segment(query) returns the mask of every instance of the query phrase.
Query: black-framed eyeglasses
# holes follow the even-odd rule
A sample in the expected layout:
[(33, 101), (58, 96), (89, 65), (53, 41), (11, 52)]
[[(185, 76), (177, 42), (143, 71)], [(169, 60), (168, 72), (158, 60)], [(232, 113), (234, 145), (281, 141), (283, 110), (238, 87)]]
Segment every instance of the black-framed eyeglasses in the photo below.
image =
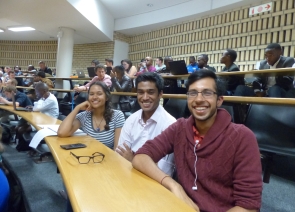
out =
[(104, 159), (105, 155), (99, 152), (96, 152), (91, 155), (93, 156), (78, 156), (76, 155), (72, 152), (69, 153), (74, 156), (78, 161), (81, 164), (88, 164), (91, 159), (92, 159), (94, 163), (101, 163)]
[(196, 98), (198, 95), (200, 93), (202, 94), (203, 98), (207, 99), (213, 97), (214, 94), (218, 94), (217, 93), (211, 90), (204, 90), (200, 92), (199, 92), (194, 90), (195, 91), (191, 91), (187, 92), (187, 98)]

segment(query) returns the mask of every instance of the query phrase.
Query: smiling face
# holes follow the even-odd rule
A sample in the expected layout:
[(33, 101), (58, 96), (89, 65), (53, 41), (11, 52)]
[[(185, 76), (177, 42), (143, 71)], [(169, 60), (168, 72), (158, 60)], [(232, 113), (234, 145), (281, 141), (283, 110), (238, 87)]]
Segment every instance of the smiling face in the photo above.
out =
[[(217, 94), (214, 94), (214, 95), (210, 97), (204, 98), (200, 92), (196, 97), (191, 97), (193, 98), (188, 97), (188, 107), (195, 120), (196, 124), (200, 126), (201, 125), (211, 126), (214, 123), (215, 117), (217, 113), (217, 108), (221, 106), (223, 101), (223, 97), (217, 97)], [(210, 78), (205, 78), (198, 80), (189, 86), (189, 88), (188, 92), (194, 91), (201, 92), (205, 90), (209, 90), (215, 92), (216, 92), (216, 85), (214, 79)]]
[(94, 109), (98, 108), (105, 107), (105, 104), (107, 100), (106, 97), (106, 95), (102, 87), (98, 85), (94, 85), (92, 86), (91, 86), (89, 91), (88, 100), (90, 103), (92, 108)]
[(159, 105), (160, 100), (162, 96), (162, 92), (159, 94), (158, 90), (156, 86), (156, 83), (149, 81), (143, 81), (139, 83), (138, 82), (137, 91), (137, 96), (138, 102), (142, 109), (145, 116), (150, 117), (155, 111)]

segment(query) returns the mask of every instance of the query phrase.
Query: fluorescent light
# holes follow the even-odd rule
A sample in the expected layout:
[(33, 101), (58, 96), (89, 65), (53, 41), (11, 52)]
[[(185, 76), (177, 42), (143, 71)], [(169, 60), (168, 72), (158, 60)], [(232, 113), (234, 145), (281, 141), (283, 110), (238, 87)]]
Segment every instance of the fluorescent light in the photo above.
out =
[(16, 32), (25, 31), (31, 31), (36, 30), (34, 28), (30, 27), (10, 27), (12, 28), (8, 28), (8, 30)]
[(0, 29), (0, 32), (4, 32), (4, 30), (2, 29)]

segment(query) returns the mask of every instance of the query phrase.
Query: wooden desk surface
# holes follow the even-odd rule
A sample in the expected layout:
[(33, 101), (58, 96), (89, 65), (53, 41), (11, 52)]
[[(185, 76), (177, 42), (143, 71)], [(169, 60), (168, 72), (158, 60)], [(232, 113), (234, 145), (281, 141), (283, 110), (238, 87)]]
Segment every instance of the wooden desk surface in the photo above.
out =
[[(64, 77), (45, 77), (49, 79), (66, 80), (90, 80), (93, 78), (78, 78)], [(27, 76), (21, 75), (23, 76), (16, 76), (16, 78), (34, 78), (34, 76)]]
[(259, 70), (244, 71), (234, 72), (217, 72), (216, 75), (219, 76), (226, 76), (237, 75), (246, 77), (250, 77), (267, 76), (294, 76), (295, 74), (295, 68), (283, 68), (279, 69), (275, 69)]
[[(53, 155), (61, 174), (69, 196), (74, 211), (159, 211), (192, 211), (194, 210), (158, 183), (134, 169), (132, 167), (131, 163), (126, 160), (118, 154), (101, 143), (89, 136), (80, 136), (65, 138), (61, 138), (54, 136), (45, 139)], [(70, 155), (70, 151), (59, 148), (63, 144), (77, 143), (79, 142), (85, 143), (88, 148), (70, 150), (78, 156), (90, 156), (97, 151), (105, 154), (105, 158), (102, 163), (94, 164), (91, 160), (89, 164), (79, 164), (76, 158)], [(24, 112), (14, 111), (12, 107), (0, 105), (0, 108), (14, 113), (22, 117), (31, 123), (35, 128), (39, 124), (59, 124), (60, 121), (38, 112)]]

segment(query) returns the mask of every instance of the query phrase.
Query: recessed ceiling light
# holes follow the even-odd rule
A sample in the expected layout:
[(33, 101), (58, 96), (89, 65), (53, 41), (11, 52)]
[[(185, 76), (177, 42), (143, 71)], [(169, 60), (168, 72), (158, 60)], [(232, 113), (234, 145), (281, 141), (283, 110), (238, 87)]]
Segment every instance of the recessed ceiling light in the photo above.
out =
[(4, 30), (0, 28), (0, 32), (4, 32)]
[(11, 27), (9, 28), (8, 29), (8, 30), (16, 32), (25, 31), (31, 31), (36, 30), (34, 28), (30, 27)]
[(148, 7), (153, 7), (153, 4), (149, 4), (151, 3), (147, 4)]

